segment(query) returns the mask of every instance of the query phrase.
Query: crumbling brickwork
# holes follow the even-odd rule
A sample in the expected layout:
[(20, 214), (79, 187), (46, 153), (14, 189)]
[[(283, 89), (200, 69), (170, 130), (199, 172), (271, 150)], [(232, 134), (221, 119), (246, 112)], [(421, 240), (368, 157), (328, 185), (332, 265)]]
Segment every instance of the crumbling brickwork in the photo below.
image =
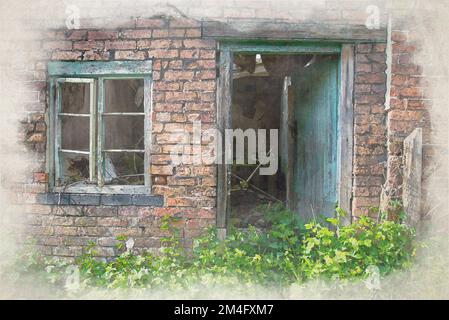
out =
[(386, 87), (386, 44), (360, 44), (356, 46), (355, 65), (354, 106), (354, 147), (353, 186), (353, 215), (357, 216), (370, 214), (370, 207), (379, 207), (380, 187), (384, 180), (384, 167), (386, 159), (385, 107), (384, 107)]
[[(102, 249), (98, 251), (101, 256), (115, 256), (116, 236), (122, 235), (132, 237), (135, 241), (135, 249), (160, 247), (160, 238), (168, 233), (160, 230), (162, 215), (168, 215), (180, 218), (176, 225), (185, 244), (189, 247), (192, 238), (207, 227), (215, 223), (216, 169), (214, 165), (187, 165), (174, 166), (171, 162), (170, 153), (185, 141), (184, 151), (191, 154), (199, 152), (185, 140), (185, 132), (191, 132), (193, 121), (200, 118), (203, 129), (215, 128), (216, 46), (215, 41), (201, 39), (199, 23), (193, 20), (179, 19), (152, 18), (135, 20), (135, 24), (131, 24), (115, 30), (57, 30), (47, 32), (42, 42), (42, 48), (49, 60), (72, 61), (153, 60), (153, 92), (151, 163), (152, 193), (164, 196), (164, 207), (120, 206), (61, 206), (29, 205), (26, 210), (31, 216), (32, 232), (45, 253), (60, 256), (75, 256), (81, 253), (82, 247), (93, 241)], [(42, 105), (46, 103), (47, 87), (45, 75), (46, 61), (38, 63), (41, 78), (33, 82), (32, 89), (38, 93), (41, 112), (33, 113), (23, 124), (23, 138), (30, 148), (45, 158), (46, 130)], [(33, 173), (33, 184), (36, 192), (44, 192), (47, 184), (44, 161), (40, 171)], [(35, 195), (27, 193), (31, 203)]]
[[(185, 246), (190, 246), (192, 238), (216, 222), (216, 198), (217, 171), (215, 165), (172, 165), (170, 153), (178, 150), (180, 143), (184, 152), (194, 155), (199, 154), (199, 146), (191, 146), (186, 139), (185, 132), (192, 132), (192, 120), (201, 120), (203, 130), (216, 127), (217, 120), (216, 103), (218, 50), (216, 41), (202, 37), (201, 21), (196, 19), (155, 17), (122, 19), (120, 25), (110, 29), (83, 26), (77, 30), (58, 29), (42, 32), (33, 52), (34, 64), (25, 72), (20, 74), (20, 80), (25, 81), (28, 89), (23, 98), (27, 114), (22, 121), (20, 140), (25, 142), (27, 149), (36, 159), (38, 166), (20, 187), (15, 202), (25, 205), (20, 208), (30, 228), (27, 234), (34, 238), (42, 252), (49, 255), (72, 257), (80, 254), (89, 241), (96, 242), (100, 256), (111, 257), (117, 254), (115, 247), (118, 235), (133, 237), (136, 249), (158, 248), (167, 232), (160, 230), (163, 215), (169, 215), (181, 218), (176, 223)], [(163, 206), (115, 205), (50, 205), (37, 204), (36, 195), (47, 191), (48, 179), (46, 171), (47, 120), (44, 116), (49, 104), (47, 70), (47, 61), (86, 61), (151, 60), (153, 64), (151, 164), (152, 194), (163, 196)], [(354, 216), (371, 214), (370, 208), (379, 206), (382, 185), (392, 197), (400, 194), (402, 148), (403, 139), (417, 127), (424, 127), (425, 143), (430, 144), (430, 120), (428, 114), (430, 103), (425, 94), (427, 85), (421, 69), (413, 59), (418, 42), (409, 32), (393, 29), (392, 82), (387, 84), (387, 47), (385, 43), (356, 43), (355, 48), (354, 103), (354, 136), (353, 159), (352, 212)], [(343, 21), (363, 25), (366, 19), (366, 7), (372, 1), (364, 1), (351, 6), (348, 2), (326, 1), (323, 8), (306, 10), (302, 7), (295, 10), (284, 3), (275, 10), (256, 1), (248, 1), (244, 9), (228, 7), (203, 12), (200, 8), (185, 8), (188, 14), (223, 20), (224, 17), (289, 21), (300, 15), (334, 22)], [(390, 109), (385, 109), (386, 86), (390, 84)], [(430, 155), (433, 151), (429, 145), (425, 154)]]

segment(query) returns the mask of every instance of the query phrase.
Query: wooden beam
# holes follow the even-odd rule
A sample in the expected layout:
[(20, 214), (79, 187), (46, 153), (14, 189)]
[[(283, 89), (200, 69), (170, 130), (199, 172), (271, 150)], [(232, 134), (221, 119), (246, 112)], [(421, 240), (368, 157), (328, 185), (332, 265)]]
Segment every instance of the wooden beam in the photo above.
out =
[(327, 43), (305, 42), (297, 42), (275, 41), (267, 42), (269, 41), (256, 41), (252, 40), (242, 41), (244, 40), (237, 41), (224, 40), (219, 43), (223, 50), (227, 50), (238, 53), (264, 53), (281, 55), (284, 54), (339, 54), (341, 51), (341, 43)]
[(91, 76), (112, 75), (115, 77), (122, 75), (149, 75), (152, 71), (152, 60), (147, 60), (145, 61), (110, 61), (106, 62), (98, 61), (70, 62), (54, 61), (48, 62), (48, 72), (50, 76), (69, 76), (71, 77), (82, 76), (93, 77)]
[(338, 157), (337, 155), (339, 177), (338, 182), (338, 200), (339, 206), (349, 214), (344, 223), (351, 223), (352, 178), (353, 152), (353, 124), (354, 120), (353, 111), (353, 97), (354, 75), (354, 45), (350, 44), (344, 44), (342, 48), (340, 72), (340, 93), (339, 109), (338, 142)]
[[(223, 138), (225, 135), (225, 129), (231, 128), (232, 79), (232, 52), (228, 50), (220, 51), (219, 73), (217, 97), (217, 127)], [(222, 157), (218, 165), (217, 172), (217, 227), (219, 230), (219, 235), (222, 239), (226, 233), (226, 229), (228, 225), (230, 212), (231, 172), (231, 165), (224, 163), (225, 157)], [(217, 154), (222, 154), (218, 150)]]
[(210, 21), (202, 21), (202, 31), (203, 37), (207, 37), (219, 39), (249, 39), (272, 40), (314, 40), (325, 41), (348, 42), (385, 42), (387, 38), (386, 33), (386, 28), (382, 27), (378, 29), (369, 29), (364, 25), (333, 24), (327, 23), (296, 23), (263, 21), (249, 21), (235, 20), (230, 22)]

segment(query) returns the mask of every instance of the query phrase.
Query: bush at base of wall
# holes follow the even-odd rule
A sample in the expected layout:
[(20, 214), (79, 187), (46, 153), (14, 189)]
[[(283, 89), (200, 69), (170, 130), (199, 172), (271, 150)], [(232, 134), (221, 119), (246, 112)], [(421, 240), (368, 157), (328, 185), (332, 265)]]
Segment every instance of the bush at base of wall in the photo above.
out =
[[(414, 230), (407, 226), (398, 222), (383, 220), (378, 222), (368, 217), (362, 217), (349, 226), (340, 226), (340, 219), (344, 212), (337, 207), (335, 218), (329, 218), (322, 222), (314, 221), (304, 225), (297, 216), (279, 206), (265, 207), (265, 217), (270, 226), (265, 230), (259, 230), (253, 227), (243, 230), (233, 230), (224, 241), (218, 241), (214, 228), (206, 235), (195, 240), (193, 252), (187, 252), (180, 246), (178, 233), (172, 217), (165, 217), (162, 228), (173, 231), (171, 236), (164, 239), (164, 246), (159, 255), (147, 254), (133, 254), (131, 239), (120, 237), (119, 249), (124, 251), (119, 257), (110, 261), (101, 260), (95, 257), (95, 244), (89, 246), (75, 264), (60, 259), (46, 258), (29, 253), (25, 255), (26, 260), (22, 260), (10, 269), (17, 273), (36, 272), (46, 282), (77, 289), (81, 287), (133, 288), (187, 288), (196, 284), (208, 284), (213, 285), (234, 283), (238, 284), (287, 285), (318, 278), (335, 279), (367, 278), (374, 270), (380, 275), (385, 275), (396, 269), (410, 266), (415, 252), (414, 241)], [(75, 269), (80, 281), (68, 281), (68, 277), (73, 275)]]

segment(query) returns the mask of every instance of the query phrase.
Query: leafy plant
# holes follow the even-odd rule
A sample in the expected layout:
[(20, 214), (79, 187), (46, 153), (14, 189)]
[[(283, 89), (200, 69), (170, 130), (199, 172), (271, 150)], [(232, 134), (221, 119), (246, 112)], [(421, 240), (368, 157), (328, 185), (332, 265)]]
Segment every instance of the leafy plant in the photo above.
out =
[[(168, 215), (162, 218), (161, 228), (168, 235), (161, 239), (162, 248), (159, 253), (135, 253), (129, 244), (127, 237), (118, 237), (117, 249), (123, 253), (109, 262), (97, 257), (96, 247), (95, 243), (90, 243), (75, 263), (79, 270), (81, 287), (104, 287), (115, 288), (146, 287), (183, 288), (200, 283), (206, 284), (221, 283), (279, 285), (298, 283), (317, 278), (339, 279), (366, 278), (371, 267), (376, 266), (382, 275), (387, 274), (393, 270), (410, 266), (414, 253), (414, 230), (400, 222), (384, 220), (377, 221), (368, 217), (361, 217), (349, 225), (342, 225), (341, 220), (346, 214), (341, 208), (336, 207), (335, 216), (327, 219), (323, 222), (314, 221), (304, 224), (296, 214), (278, 205), (262, 207), (269, 228), (262, 230), (252, 226), (243, 230), (234, 228), (224, 240), (218, 240), (216, 229), (211, 228), (203, 236), (195, 238), (192, 251), (186, 251), (181, 243), (180, 231), (177, 226), (179, 219)], [(60, 263), (40, 258), (35, 255), (28, 255), (28, 263), (21, 264), (21, 272), (45, 270), (44, 278), (53, 283), (60, 283), (64, 278), (64, 271), (71, 263)]]

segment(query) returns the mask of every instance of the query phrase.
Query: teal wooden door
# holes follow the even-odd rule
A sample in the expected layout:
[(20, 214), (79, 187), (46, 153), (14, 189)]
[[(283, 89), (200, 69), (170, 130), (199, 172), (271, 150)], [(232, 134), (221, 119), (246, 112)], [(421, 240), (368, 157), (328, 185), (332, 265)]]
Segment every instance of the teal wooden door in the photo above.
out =
[(328, 217), (333, 215), (337, 198), (337, 117), (339, 79), (338, 74), (339, 56), (327, 56), (320, 59), (302, 71), (294, 75), (292, 82), (295, 91), (294, 108), (296, 127), (296, 148), (295, 153), (296, 157), (293, 170), (294, 182), (294, 196), (295, 210), (306, 220), (323, 215)]

